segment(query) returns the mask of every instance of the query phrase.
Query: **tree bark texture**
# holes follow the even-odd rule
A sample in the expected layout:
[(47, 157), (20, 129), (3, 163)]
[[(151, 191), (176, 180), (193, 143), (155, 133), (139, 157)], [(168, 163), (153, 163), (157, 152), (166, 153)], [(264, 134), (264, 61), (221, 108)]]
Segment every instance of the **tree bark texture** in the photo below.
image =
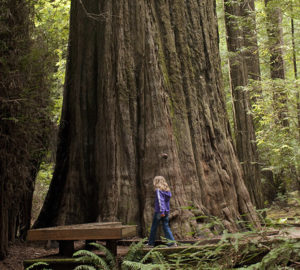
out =
[[(269, 0), (265, 0), (266, 13), (267, 17), (267, 27), (269, 48), (270, 54), (270, 73), (271, 79), (285, 79), (285, 66), (283, 56), (283, 52), (282, 48), (283, 44), (283, 36), (281, 22), (282, 24), (282, 12), (279, 6), (277, 1)], [(278, 119), (281, 123), (283, 127), (289, 127), (289, 122), (287, 118), (288, 110), (286, 103), (287, 99), (286, 93), (284, 93), (281, 89), (277, 88), (274, 92), (274, 104), (275, 110), (278, 115)]]
[[(140, 225), (140, 233), (145, 235), (150, 227), (153, 213), (154, 193), (152, 181), (155, 175), (163, 175), (169, 183), (172, 191), (171, 207), (173, 215), (171, 225), (176, 237), (184, 237), (197, 227), (193, 211), (182, 208), (189, 206), (203, 214), (218, 216), (230, 231), (240, 229), (236, 221), (244, 218), (257, 224), (257, 219), (248, 193), (243, 181), (241, 168), (234, 152), (225, 108), (218, 47), (217, 24), (214, 1), (168, 1), (164, 0), (94, 1), (72, 1), (70, 39), (65, 91), (55, 172), (45, 203), (35, 226), (42, 227), (60, 224), (78, 223), (98, 220), (105, 221), (120, 220), (125, 223), (134, 223)], [(168, 159), (161, 158), (163, 153), (168, 154)]]
[[(296, 49), (295, 38), (295, 31), (294, 20), (295, 19), (291, 18), (291, 26), (292, 42), (293, 60), (293, 64), (294, 76), (297, 81), (298, 78), (297, 61)], [(297, 117), (298, 123), (297, 128), (298, 126), (298, 131), (299, 141), (300, 139), (300, 94), (299, 91), (296, 95), (297, 105)]]
[(8, 0), (0, 2), (0, 100), (0, 259), (4, 258), (8, 251), (8, 243), (18, 237), (25, 239), (26, 231), (30, 228), (32, 199), (36, 175), (42, 158), (46, 151), (49, 130), (50, 122), (48, 117), (49, 95), (48, 88), (44, 85), (45, 81), (43, 66), (44, 59), (40, 59), (41, 53), (38, 57), (31, 55), (33, 43), (30, 38), (30, 29), (31, 23), (30, 19), (31, 10), (27, 1), (19, 0)]
[[(295, 31), (294, 20), (295, 19), (291, 18), (291, 25), (292, 43), (293, 59), (293, 63), (294, 75), (296, 81), (298, 79), (297, 60), (296, 50), (295, 37)], [(300, 142), (300, 95), (299, 90), (296, 94), (297, 110), (297, 117), (298, 139)], [(297, 177), (296, 183), (297, 183), (298, 190), (300, 190), (300, 180), (299, 175), (297, 175), (297, 170), (295, 170), (296, 172), (295, 174)], [(293, 12), (293, 7), (292, 10)]]
[(243, 12), (243, 8), (241, 4), (235, 1), (229, 0), (224, 0), (225, 20), (227, 35), (227, 46), (230, 53), (229, 59), (230, 75), (231, 90), (233, 102), (234, 126), (237, 154), (243, 168), (245, 181), (253, 203), (259, 208), (263, 208), (263, 203), (262, 188), (260, 180), (260, 169), (258, 163), (258, 156), (253, 118), (251, 112), (249, 92), (243, 88), (248, 85), (248, 71), (246, 57), (243, 51), (245, 45), (243, 28), (240, 25)]
[(261, 80), (261, 75), (259, 59), (259, 51), (257, 38), (256, 25), (256, 20), (255, 5), (254, 0), (243, 0), (240, 5), (241, 11), (241, 15), (243, 19), (242, 26), (243, 30), (244, 42), (245, 57), (248, 73), (248, 78), (255, 80)]

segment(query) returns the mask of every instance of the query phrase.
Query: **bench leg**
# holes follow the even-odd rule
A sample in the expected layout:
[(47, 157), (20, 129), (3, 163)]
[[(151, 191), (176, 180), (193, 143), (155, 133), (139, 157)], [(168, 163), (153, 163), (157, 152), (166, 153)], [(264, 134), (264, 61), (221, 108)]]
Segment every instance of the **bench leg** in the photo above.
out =
[(107, 240), (106, 243), (106, 248), (113, 254), (111, 255), (117, 256), (117, 241), (115, 240)]
[(59, 255), (70, 257), (73, 255), (74, 251), (74, 241), (70, 240), (67, 240), (63, 241), (59, 241)]

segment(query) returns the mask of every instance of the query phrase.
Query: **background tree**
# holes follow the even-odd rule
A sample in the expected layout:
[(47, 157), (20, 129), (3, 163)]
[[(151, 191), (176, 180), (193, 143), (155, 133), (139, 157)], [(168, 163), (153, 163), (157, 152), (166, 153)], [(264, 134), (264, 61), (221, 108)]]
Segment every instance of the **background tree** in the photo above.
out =
[[(283, 53), (282, 49), (283, 45), (283, 36), (281, 22), (282, 24), (282, 12), (279, 5), (278, 1), (270, 0), (265, 0), (266, 11), (267, 19), (267, 31), (269, 40), (270, 66), (270, 75), (272, 80), (279, 79), (285, 80), (285, 69)], [(278, 114), (278, 119), (281, 123), (283, 127), (289, 127), (289, 122), (287, 116), (288, 112), (287, 105), (286, 106), (287, 98), (286, 93), (281, 88), (274, 88), (278, 91), (274, 91), (274, 105)]]
[[(291, 29), (292, 43), (293, 67), (295, 80), (298, 80), (298, 76), (297, 59), (297, 53), (295, 41), (295, 27), (294, 18), (292, 17), (296, 16), (294, 14), (294, 10), (293, 6), (294, 4), (292, 1), (291, 8)], [(297, 104), (297, 113), (298, 123), (299, 139), (300, 141), (300, 95), (299, 90), (296, 94)]]
[[(90, 221), (119, 219), (126, 223), (134, 222), (141, 225), (144, 235), (152, 217), (153, 176), (161, 174), (167, 178), (173, 191), (172, 208), (177, 214), (171, 223), (177, 237), (187, 235), (196, 224), (190, 219), (195, 213), (181, 207), (188, 206), (198, 209), (197, 213), (218, 216), (228, 230), (237, 230), (240, 226), (236, 221), (245, 218), (257, 224), (257, 219), (242, 177), (241, 167), (234, 153), (224, 101), (219, 59), (217, 25), (214, 1), (155, 1), (73, 1), (71, 7), (70, 40), (63, 108), (60, 129), (55, 171), (45, 203), (35, 226), (40, 227)], [(168, 159), (161, 159), (161, 153), (168, 153)]]
[(46, 58), (43, 49), (35, 44), (29, 36), (33, 26), (30, 17), (33, 11), (27, 1), (19, 0), (0, 1), (1, 14), (0, 19), (0, 117), (0, 232), (0, 259), (7, 255), (8, 241), (14, 241), (15, 237), (23, 237), (30, 226), (32, 197), (35, 178), (41, 161), (47, 150), (49, 128), (51, 124), (49, 118), (49, 112), (48, 107), (50, 103), (49, 90), (45, 85), (47, 81), (45, 69)]
[[(251, 112), (250, 96), (244, 87), (248, 85), (248, 70), (252, 71), (252, 75), (256, 80), (260, 77), (259, 70), (259, 65), (254, 61), (250, 64), (249, 70), (247, 64), (250, 63), (251, 53), (255, 47), (255, 40), (245, 39), (244, 35), (246, 31), (243, 26), (242, 15), (246, 13), (245, 8), (246, 3), (241, 3), (230, 0), (224, 0), (225, 18), (225, 22), (227, 33), (227, 44), (229, 53), (230, 78), (233, 103), (234, 132), (238, 157), (242, 165), (246, 184), (252, 200), (255, 205), (259, 208), (263, 208), (263, 199), (260, 178), (260, 170), (258, 161), (258, 157), (254, 124)], [(245, 51), (250, 43), (252, 43), (246, 56)], [(257, 62), (257, 50), (253, 57)], [(247, 29), (251, 29), (251, 26), (247, 24)], [(246, 57), (249, 57), (248, 62)]]
[(261, 80), (261, 72), (259, 58), (259, 49), (257, 37), (256, 15), (255, 4), (255, 0), (244, 0), (240, 2), (241, 16), (241, 20), (238, 22), (242, 27), (244, 39), (244, 46), (243, 48), (247, 67), (248, 79), (259, 81)]

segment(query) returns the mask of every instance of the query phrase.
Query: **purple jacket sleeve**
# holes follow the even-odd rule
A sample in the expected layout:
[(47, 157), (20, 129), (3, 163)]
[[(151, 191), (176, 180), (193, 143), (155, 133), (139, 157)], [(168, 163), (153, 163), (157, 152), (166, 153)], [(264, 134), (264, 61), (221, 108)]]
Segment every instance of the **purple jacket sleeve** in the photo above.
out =
[(159, 209), (161, 214), (164, 214), (166, 209), (165, 208), (165, 203), (164, 196), (161, 195), (163, 194), (161, 194), (159, 189), (156, 189), (156, 193)]

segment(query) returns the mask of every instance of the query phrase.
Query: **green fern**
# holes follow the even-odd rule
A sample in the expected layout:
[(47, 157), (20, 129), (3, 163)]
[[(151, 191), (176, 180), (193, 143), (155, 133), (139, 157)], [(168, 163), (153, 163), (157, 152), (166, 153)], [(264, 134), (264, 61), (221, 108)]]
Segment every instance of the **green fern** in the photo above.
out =
[(138, 260), (141, 256), (141, 251), (144, 246), (144, 242), (145, 242), (147, 238), (145, 238), (136, 243), (131, 244), (128, 252), (124, 258), (125, 261), (131, 261)]
[(122, 264), (128, 268), (126, 269), (141, 270), (166, 270), (165, 265), (155, 264), (151, 264), (153, 263), (146, 264), (138, 262), (127, 261), (123, 261), (123, 263)]
[(163, 267), (163, 269), (170, 269), (168, 262), (166, 261), (164, 257), (160, 252), (156, 251), (157, 252), (153, 252), (151, 258), (152, 256), (152, 262), (157, 265), (162, 265)]
[(115, 256), (104, 246), (100, 244), (96, 243), (91, 243), (89, 244), (97, 248), (101, 251), (104, 252), (106, 259), (107, 260), (110, 267), (110, 269), (117, 269), (116, 260)]
[[(91, 245), (95, 247), (99, 250), (103, 252), (105, 257), (105, 260), (99, 256), (92, 252), (87, 250), (80, 250), (74, 253), (73, 256), (76, 257), (80, 257), (76, 259), (81, 262), (90, 264), (98, 268), (101, 267), (100, 269), (108, 270), (112, 270), (117, 269), (116, 260), (116, 259), (108, 249), (104, 246), (100, 244), (96, 243), (92, 243), (88, 244)], [(94, 269), (96, 268), (91, 268), (91, 266), (89, 265), (83, 265), (84, 269)]]
[[(136, 244), (131, 245), (129, 251), (125, 257), (122, 264), (122, 270), (133, 269), (140, 269), (144, 270), (157, 269), (161, 269), (165, 270), (170, 269), (169, 265), (164, 256), (158, 251), (156, 250), (160, 247), (159, 246), (154, 248), (149, 251), (142, 258), (141, 255), (141, 251), (144, 246), (143, 242), (144, 243), (146, 239), (143, 239)], [(147, 263), (145, 262), (149, 261), (152, 263)]]
[[(105, 260), (94, 253), (90, 251), (86, 250), (79, 250), (72, 255), (75, 257), (80, 257), (76, 259), (78, 262), (87, 263), (93, 265), (98, 268), (98, 267), (102, 267), (102, 269), (107, 270), (111, 270)], [(89, 265), (83, 265), (86, 267)]]
[(147, 258), (151, 258), (152, 262), (152, 263), (160, 265), (164, 265), (166, 269), (169, 269), (168, 263), (162, 253), (154, 249), (152, 249), (146, 254), (140, 262), (144, 263), (145, 262), (149, 259)]
[(74, 270), (98, 270), (93, 266), (85, 265), (82, 265), (75, 267)]
[[(37, 262), (33, 264), (26, 268), (25, 270), (29, 270), (34, 269), (37, 267), (44, 266), (48, 266), (48, 264), (44, 262)], [(52, 269), (48, 269), (44, 268), (44, 270), (50, 270)]]

